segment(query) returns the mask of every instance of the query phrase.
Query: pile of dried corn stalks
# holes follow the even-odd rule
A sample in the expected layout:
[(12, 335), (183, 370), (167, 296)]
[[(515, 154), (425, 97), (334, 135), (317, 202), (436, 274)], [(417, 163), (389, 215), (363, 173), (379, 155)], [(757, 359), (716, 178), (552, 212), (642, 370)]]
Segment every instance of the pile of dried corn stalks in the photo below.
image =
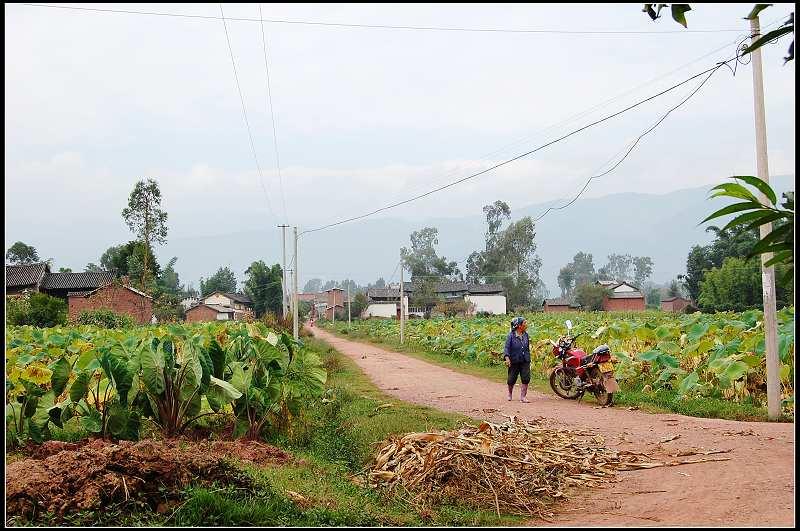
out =
[(442, 498), (457, 499), (479, 506), (495, 508), (499, 516), (500, 512), (545, 517), (547, 504), (556, 499), (565, 497), (564, 490), (570, 485), (596, 487), (611, 479), (617, 470), (628, 470), (665, 465), (642, 462), (646, 455), (626, 452), (614, 452), (603, 447), (602, 438), (578, 432), (546, 427), (537, 422), (528, 422), (515, 417), (502, 424), (482, 423), (479, 427), (469, 426), (456, 431), (432, 433), (413, 433), (390, 439), (381, 445), (368, 474), (371, 486), (382, 485), (412, 493), (412, 501), (425, 505)]

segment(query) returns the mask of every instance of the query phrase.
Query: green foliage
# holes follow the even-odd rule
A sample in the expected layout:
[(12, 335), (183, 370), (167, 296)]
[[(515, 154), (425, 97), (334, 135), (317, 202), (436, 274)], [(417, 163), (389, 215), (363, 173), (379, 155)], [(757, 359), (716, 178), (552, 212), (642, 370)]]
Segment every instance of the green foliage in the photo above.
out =
[(61, 427), (75, 417), (86, 432), (117, 439), (137, 439), (142, 417), (149, 417), (168, 438), (179, 434), (201, 417), (221, 412), (244, 395), (248, 396), (250, 416), (276, 414), (282, 421), (273, 427), (284, 429), (290, 426), (291, 416), (296, 414), (321, 392), (326, 376), (319, 359), (295, 343), (285, 333), (278, 336), (261, 324), (225, 323), (202, 323), (121, 329), (108, 329), (90, 325), (48, 329), (25, 326), (8, 328), (6, 347), (6, 390), (7, 440), (13, 443), (29, 439), (40, 442), (50, 437), (49, 426)]
[(364, 293), (358, 292), (360, 293), (356, 293), (351, 302), (351, 313), (353, 318), (359, 318), (361, 314), (367, 307), (369, 303), (367, 298)]
[[(702, 282), (698, 305), (703, 312), (725, 311), (741, 311), (763, 307), (761, 263), (758, 259), (752, 258), (748, 260), (733, 257), (726, 258), (721, 267), (706, 272)], [(793, 304), (793, 287), (790, 276), (788, 285), (784, 282), (776, 282), (776, 303), (779, 308)], [(776, 277), (786, 277), (785, 272), (786, 266), (778, 266), (776, 270)]]
[[(161, 193), (157, 182), (152, 179), (138, 181), (129, 197), (128, 206), (121, 211), (123, 218), (131, 231), (138, 236), (147, 249), (151, 249), (152, 245), (156, 243), (165, 244), (168, 230), (167, 225), (167, 213), (161, 210)], [(149, 269), (148, 253), (145, 253), (142, 261), (141, 274), (141, 284), (148, 287)], [(130, 270), (132, 264), (129, 259), (128, 266)]]
[(608, 289), (601, 285), (595, 284), (584, 284), (575, 289), (575, 301), (582, 306), (580, 307), (587, 311), (597, 311), (602, 310), (604, 297), (608, 295), (609, 291)]
[(40, 260), (37, 252), (35, 248), (20, 241), (16, 241), (7, 251), (6, 258), (10, 264), (29, 264), (38, 262)]
[(201, 277), (200, 284), (201, 297), (205, 297), (216, 291), (219, 291), (225, 293), (234, 293), (236, 290), (236, 279), (233, 271), (226, 267), (220, 267), (216, 273), (206, 280)]
[(145, 260), (147, 260), (148, 268), (148, 278), (153, 279), (161, 276), (161, 270), (151, 246), (146, 246), (142, 242), (133, 240), (127, 243), (108, 248), (101, 257), (99, 266), (91, 263), (86, 266), (86, 271), (100, 271), (104, 270), (113, 272), (117, 276), (127, 276), (140, 283)]
[(245, 282), (244, 291), (253, 302), (253, 307), (256, 317), (261, 317), (265, 312), (281, 313), (283, 308), (282, 297), (282, 280), (283, 272), (280, 264), (274, 264), (271, 268), (262, 261), (254, 261), (246, 271), (247, 278)]
[(76, 324), (81, 325), (93, 325), (102, 328), (129, 328), (134, 326), (135, 322), (133, 318), (126, 314), (120, 314), (108, 309), (99, 309), (95, 310), (84, 310), (79, 313)]
[(7, 319), (9, 324), (18, 326), (27, 325), (41, 327), (51, 327), (67, 323), (67, 303), (61, 299), (42, 293), (34, 293), (26, 297), (7, 297), (8, 308)]
[(762, 254), (773, 253), (774, 255), (765, 265), (773, 265), (779, 263), (790, 266), (793, 264), (794, 192), (784, 193), (783, 209), (776, 207), (777, 198), (773, 189), (759, 178), (752, 176), (736, 176), (732, 179), (738, 179), (751, 186), (766, 197), (770, 204), (764, 205), (755, 194), (739, 183), (726, 183), (715, 186), (712, 190), (711, 198), (726, 197), (743, 200), (719, 209), (704, 219), (701, 223), (734, 213), (738, 214), (722, 228), (726, 230), (735, 227), (743, 227), (745, 231), (757, 229), (763, 225), (774, 223), (772, 231), (757, 242), (749, 251), (747, 258)]

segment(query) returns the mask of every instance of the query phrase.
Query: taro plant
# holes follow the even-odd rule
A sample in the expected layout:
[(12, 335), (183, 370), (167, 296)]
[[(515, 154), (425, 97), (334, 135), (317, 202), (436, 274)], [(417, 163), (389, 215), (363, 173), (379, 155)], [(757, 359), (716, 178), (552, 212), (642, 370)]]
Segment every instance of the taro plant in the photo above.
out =
[(202, 412), (202, 395), (211, 396), (213, 404), (218, 408), (240, 397), (241, 393), (234, 386), (212, 374), (215, 366), (219, 366), (222, 361), (211, 359), (220, 355), (221, 349), (204, 348), (202, 335), (184, 337), (177, 335), (168, 335), (162, 338), (156, 337), (149, 340), (139, 352), (137, 372), (139, 376), (141, 396), (134, 399), (141, 405), (145, 415), (151, 417), (166, 437), (173, 437), (180, 434), (196, 420), (204, 416), (217, 413), (219, 409)]

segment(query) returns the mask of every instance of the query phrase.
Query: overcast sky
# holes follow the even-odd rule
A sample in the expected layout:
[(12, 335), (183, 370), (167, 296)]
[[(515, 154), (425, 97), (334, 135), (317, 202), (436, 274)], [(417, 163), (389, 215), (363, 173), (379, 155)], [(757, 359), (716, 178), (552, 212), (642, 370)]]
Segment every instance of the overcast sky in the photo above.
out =
[[(111, 245), (133, 238), (119, 215), (136, 180), (152, 176), (160, 182), (172, 238), (188, 238), (272, 227), (285, 219), (305, 229), (362, 213), (491, 166), (646, 97), (732, 56), (747, 30), (748, 4), (693, 4), (687, 17), (690, 30), (742, 29), (737, 32), (688, 33), (667, 14), (654, 24), (641, 10), (641, 4), (613, 5), (364, 5), (263, 4), (264, 18), (359, 24), (649, 32), (645, 34), (557, 34), (399, 30), (264, 23), (282, 174), (282, 187), (276, 169), (260, 23), (228, 20), (228, 30), (267, 196), (263, 191), (250, 147), (222, 21), (54, 9), (5, 4), (5, 101), (6, 247), (18, 239), (36, 246), (42, 256), (79, 271)], [(740, 64), (735, 77), (725, 67), (648, 137), (617, 170), (590, 185), (587, 198), (625, 191), (660, 193), (719, 182), (733, 173), (755, 173), (751, 69)], [(498, 170), (382, 215), (408, 219), (472, 215), (487, 203), (500, 198), (517, 207), (574, 195), (582, 183), (698, 85), (696, 81), (612, 120)], [(790, 39), (763, 48), (770, 173), (794, 174), (795, 63), (783, 64)], [(220, 16), (219, 4), (64, 4), (76, 6)], [(258, 4), (223, 4), (225, 17), (259, 18)], [(776, 4), (761, 13), (762, 25), (786, 19), (793, 4)], [(279, 241), (277, 230), (264, 259), (276, 260)], [(307, 238), (333, 238), (334, 230)], [(82, 246), (63, 243), (80, 238)]]

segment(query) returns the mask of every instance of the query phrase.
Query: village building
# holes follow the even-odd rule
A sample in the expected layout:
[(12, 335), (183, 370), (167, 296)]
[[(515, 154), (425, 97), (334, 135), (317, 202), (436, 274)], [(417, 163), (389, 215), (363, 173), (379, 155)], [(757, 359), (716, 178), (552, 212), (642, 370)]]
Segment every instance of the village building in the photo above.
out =
[(609, 290), (609, 294), (604, 297), (602, 309), (605, 311), (644, 311), (646, 308), (646, 301), (645, 296), (638, 288), (626, 282), (604, 281), (598, 281), (597, 284), (605, 287)]
[[(435, 292), (438, 298), (444, 301), (464, 300), (472, 305), (471, 315), (483, 312), (496, 315), (502, 315), (506, 313), (506, 299), (502, 286), (493, 284), (471, 284), (461, 281), (446, 281), (438, 284), (435, 288)], [(400, 287), (398, 283), (386, 288), (372, 288), (367, 291), (368, 305), (361, 317), (385, 317), (400, 318)], [(409, 307), (409, 298), (413, 296), (415, 288), (413, 282), (404, 282), (403, 287), (404, 294), (403, 304), (405, 317), (412, 316), (423, 317), (426, 312), (425, 308)]]
[(201, 303), (190, 308), (186, 312), (186, 322), (199, 322), (236, 320), (236, 312), (233, 308), (214, 304)]
[(685, 308), (691, 304), (691, 300), (680, 297), (676, 297), (672, 296), (661, 300), (661, 307), (662, 311), (675, 312), (682, 312)]
[(75, 321), (82, 311), (88, 311), (104, 309), (110, 309), (116, 313), (128, 315), (138, 324), (146, 324), (151, 322), (153, 317), (153, 298), (145, 293), (120, 282), (110, 282), (94, 290), (68, 293), (68, 317), (70, 321)]
[(574, 311), (580, 309), (580, 304), (572, 303), (567, 297), (560, 297), (558, 298), (545, 299), (542, 304), (542, 310), (545, 312), (555, 312)]

